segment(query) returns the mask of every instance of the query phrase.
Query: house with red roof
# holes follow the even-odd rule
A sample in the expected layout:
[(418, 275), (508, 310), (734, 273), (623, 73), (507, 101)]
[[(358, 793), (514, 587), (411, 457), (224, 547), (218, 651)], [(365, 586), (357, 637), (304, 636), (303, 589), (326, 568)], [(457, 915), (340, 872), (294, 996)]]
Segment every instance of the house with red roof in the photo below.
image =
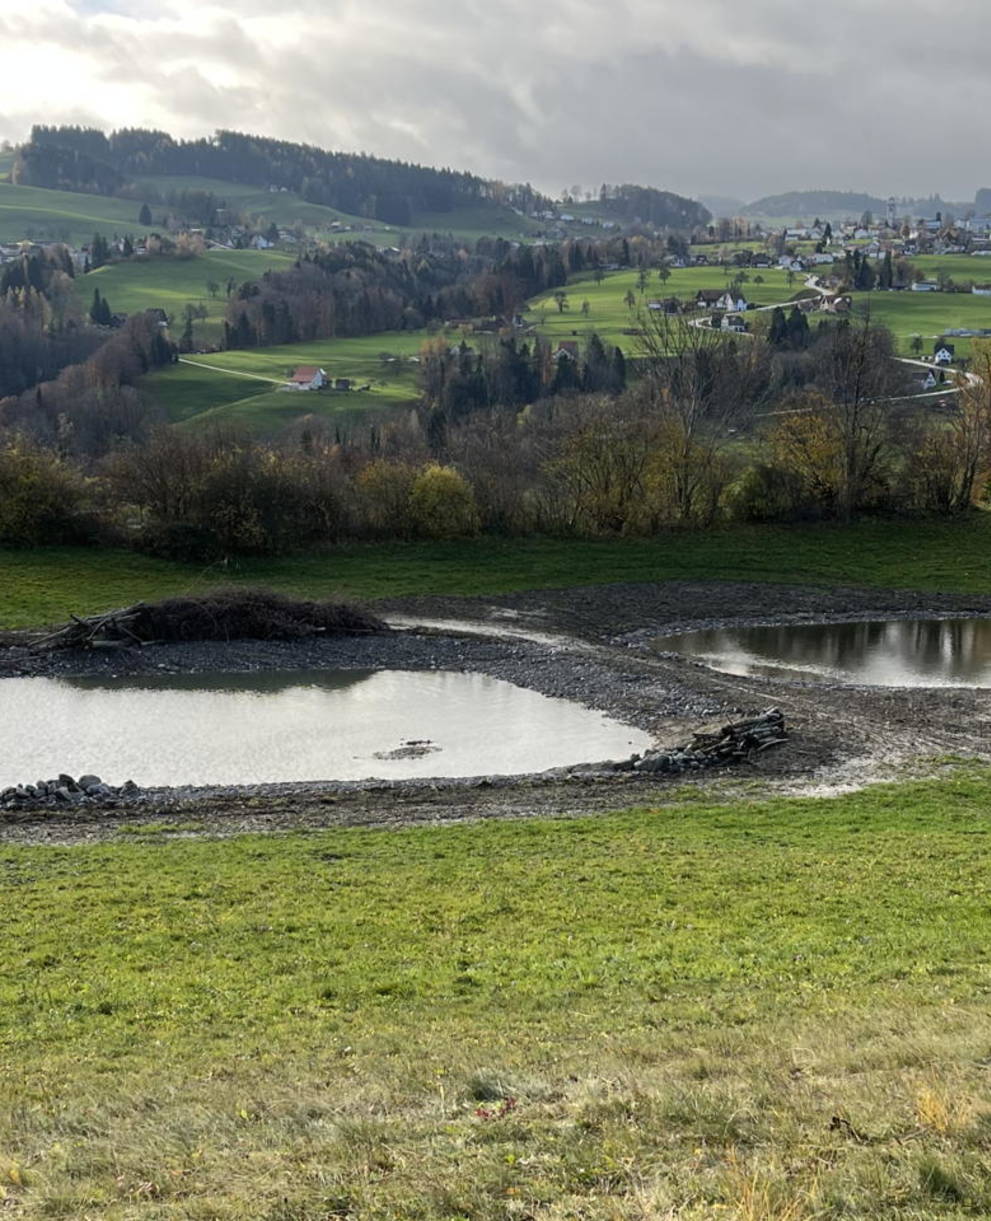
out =
[(292, 388), (300, 390), (318, 390), (327, 384), (327, 376), (324, 370), (318, 367), (302, 366), (295, 369), (290, 378), (288, 384)]

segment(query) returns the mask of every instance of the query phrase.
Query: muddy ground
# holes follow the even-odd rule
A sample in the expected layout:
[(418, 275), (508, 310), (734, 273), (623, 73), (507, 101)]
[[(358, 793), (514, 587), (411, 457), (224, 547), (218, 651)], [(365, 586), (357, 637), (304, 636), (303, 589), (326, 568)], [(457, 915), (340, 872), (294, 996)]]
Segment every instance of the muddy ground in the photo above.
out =
[(591, 814), (620, 807), (661, 805), (697, 788), (713, 798), (732, 799), (766, 792), (829, 793), (911, 774), (924, 774), (941, 755), (987, 757), (991, 691), (980, 689), (889, 689), (798, 683), (723, 675), (686, 659), (658, 654), (649, 642), (662, 633), (717, 626), (943, 615), (991, 615), (991, 597), (713, 582), (666, 582), (518, 593), (494, 599), (419, 597), (378, 604), (376, 609), (399, 622), (456, 623), (459, 628), (403, 629), (387, 636), (276, 642), (199, 643), (100, 653), (33, 654), (21, 646), (0, 648), (0, 676), (330, 668), (450, 669), (479, 672), (589, 705), (649, 731), (664, 747), (688, 740), (692, 733), (773, 705), (783, 709), (792, 732), (791, 742), (761, 757), (760, 763), (686, 777), (603, 776), (581, 768), (569, 775), (447, 781), (251, 786), (240, 788), (152, 790), (118, 806), (0, 812), (0, 841), (64, 843), (114, 836), (126, 823), (168, 824), (183, 834), (230, 834), (309, 827), (361, 825), (383, 827), (479, 818)]

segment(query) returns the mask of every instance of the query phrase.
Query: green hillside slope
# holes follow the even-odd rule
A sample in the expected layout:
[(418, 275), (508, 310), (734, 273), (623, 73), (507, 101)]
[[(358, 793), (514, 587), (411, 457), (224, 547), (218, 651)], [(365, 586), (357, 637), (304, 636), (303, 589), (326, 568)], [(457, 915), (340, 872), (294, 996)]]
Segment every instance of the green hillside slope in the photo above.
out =
[(127, 233), (135, 236), (149, 232), (151, 228), (138, 224), (140, 202), (93, 195), (13, 185), (7, 181), (0, 181), (0, 241), (16, 241), (26, 239), (64, 241), (73, 245), (86, 244), (96, 232), (108, 238)]
[[(284, 251), (242, 251), (210, 250), (201, 257), (186, 259), (163, 258), (130, 260), (106, 266), (76, 279), (75, 292), (81, 305), (87, 309), (96, 289), (107, 299), (114, 312), (128, 314), (151, 308), (162, 308), (172, 317), (174, 330), (177, 334), (183, 325), (182, 312), (187, 303), (201, 305), (207, 308), (208, 318), (195, 323), (195, 338), (202, 343), (217, 341), (221, 338), (223, 316), (227, 305), (226, 284), (230, 280), (240, 283), (259, 278), (267, 269), (292, 266), (294, 256)], [(210, 282), (218, 287), (215, 295), (211, 294), (207, 286)]]

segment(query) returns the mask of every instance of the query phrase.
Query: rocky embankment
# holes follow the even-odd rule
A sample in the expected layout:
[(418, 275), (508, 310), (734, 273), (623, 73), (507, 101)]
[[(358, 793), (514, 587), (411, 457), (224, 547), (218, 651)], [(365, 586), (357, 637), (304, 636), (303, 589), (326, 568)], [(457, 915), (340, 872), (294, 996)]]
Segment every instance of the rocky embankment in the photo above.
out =
[(105, 784), (97, 774), (85, 774), (76, 779), (62, 772), (57, 778), (7, 787), (0, 791), (0, 808), (13, 809), (41, 806), (63, 807), (89, 805), (113, 805), (114, 799), (134, 798), (140, 791), (139, 786), (132, 780), (127, 780), (121, 787)]

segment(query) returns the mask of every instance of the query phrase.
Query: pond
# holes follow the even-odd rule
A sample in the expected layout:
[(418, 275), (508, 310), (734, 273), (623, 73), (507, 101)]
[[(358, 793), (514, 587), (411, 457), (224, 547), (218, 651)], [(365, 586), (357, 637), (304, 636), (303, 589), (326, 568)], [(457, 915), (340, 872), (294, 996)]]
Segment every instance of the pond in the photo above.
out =
[(250, 784), (272, 782), (517, 774), (592, 761), (624, 758), (649, 746), (649, 735), (584, 707), (475, 673), (382, 671), (306, 671), (200, 675), (160, 675), (113, 678), (13, 678), (0, 681), (0, 788), (60, 774), (96, 773), (113, 785), (132, 777), (140, 786)]
[(924, 619), (710, 629), (662, 637), (653, 642), (658, 650), (684, 653), (730, 674), (808, 681), (819, 680), (881, 686), (991, 686), (991, 619)]

